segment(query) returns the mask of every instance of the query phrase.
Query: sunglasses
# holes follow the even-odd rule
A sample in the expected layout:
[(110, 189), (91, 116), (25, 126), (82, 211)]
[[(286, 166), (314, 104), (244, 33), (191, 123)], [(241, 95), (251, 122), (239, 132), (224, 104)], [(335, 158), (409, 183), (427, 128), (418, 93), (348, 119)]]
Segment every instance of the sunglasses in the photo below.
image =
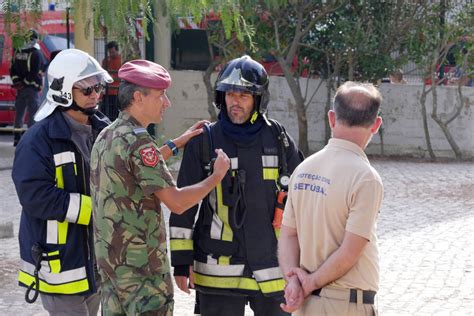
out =
[(75, 89), (79, 89), (82, 93), (84, 96), (88, 96), (92, 94), (93, 90), (94, 91), (98, 94), (99, 94), (103, 91), (104, 87), (104, 85), (100, 83), (86, 88), (81, 89), (81, 88), (72, 87)]

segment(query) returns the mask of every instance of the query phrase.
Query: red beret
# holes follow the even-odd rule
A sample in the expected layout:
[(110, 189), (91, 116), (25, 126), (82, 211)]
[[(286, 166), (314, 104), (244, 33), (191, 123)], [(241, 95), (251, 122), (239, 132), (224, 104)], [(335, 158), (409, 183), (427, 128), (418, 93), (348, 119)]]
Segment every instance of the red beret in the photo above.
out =
[(171, 80), (170, 76), (168, 72), (165, 68), (158, 64), (145, 60), (133, 60), (122, 65), (118, 72), (118, 77), (123, 80), (127, 81), (142, 87), (163, 90), (167, 89), (171, 84)]

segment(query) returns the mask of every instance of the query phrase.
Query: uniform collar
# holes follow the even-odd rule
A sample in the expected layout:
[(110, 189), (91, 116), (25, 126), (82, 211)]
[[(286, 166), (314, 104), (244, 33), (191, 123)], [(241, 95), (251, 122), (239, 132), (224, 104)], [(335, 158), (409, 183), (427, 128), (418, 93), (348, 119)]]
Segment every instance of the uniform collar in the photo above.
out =
[(339, 138), (334, 138), (334, 137), (329, 140), (329, 141), (327, 146), (333, 148), (340, 148), (354, 153), (362, 158), (367, 161), (368, 161), (368, 159), (364, 151), (356, 144), (350, 141)]
[(120, 111), (119, 116), (118, 114), (118, 119), (124, 120), (125, 121), (131, 123), (131, 125), (139, 127), (143, 127), (134, 117), (127, 112), (125, 111)]

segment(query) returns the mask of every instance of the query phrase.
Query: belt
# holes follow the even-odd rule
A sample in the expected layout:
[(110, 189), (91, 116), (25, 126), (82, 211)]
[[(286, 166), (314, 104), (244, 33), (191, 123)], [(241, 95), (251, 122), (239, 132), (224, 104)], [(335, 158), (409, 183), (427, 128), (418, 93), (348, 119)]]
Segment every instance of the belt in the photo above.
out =
[[(374, 304), (374, 300), (376, 293), (375, 291), (362, 291), (362, 300), (363, 304)], [(350, 289), (349, 302), (352, 303), (357, 303), (357, 290), (355, 289)], [(312, 295), (319, 296), (321, 296), (321, 290), (323, 289), (317, 289), (312, 292)]]

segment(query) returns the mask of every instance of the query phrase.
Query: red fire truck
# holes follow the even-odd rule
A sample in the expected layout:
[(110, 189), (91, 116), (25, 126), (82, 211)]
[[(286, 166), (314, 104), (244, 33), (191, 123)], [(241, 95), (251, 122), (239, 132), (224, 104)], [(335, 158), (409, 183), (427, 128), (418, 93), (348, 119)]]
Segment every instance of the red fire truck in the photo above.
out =
[[(16, 94), (16, 90), (12, 88), (11, 84), (10, 69), (12, 58), (14, 54), (11, 38), (7, 35), (4, 16), (0, 13), (0, 127), (13, 125), (15, 113), (14, 105)], [(44, 11), (38, 23), (33, 24), (33, 28), (37, 30), (40, 35), (40, 39), (39, 44), (46, 61), (49, 61), (51, 52), (68, 48), (66, 11)], [(73, 35), (74, 29), (72, 21), (69, 22), (70, 36), (69, 40), (71, 49), (73, 46)], [(24, 19), (29, 19), (26, 14)]]

